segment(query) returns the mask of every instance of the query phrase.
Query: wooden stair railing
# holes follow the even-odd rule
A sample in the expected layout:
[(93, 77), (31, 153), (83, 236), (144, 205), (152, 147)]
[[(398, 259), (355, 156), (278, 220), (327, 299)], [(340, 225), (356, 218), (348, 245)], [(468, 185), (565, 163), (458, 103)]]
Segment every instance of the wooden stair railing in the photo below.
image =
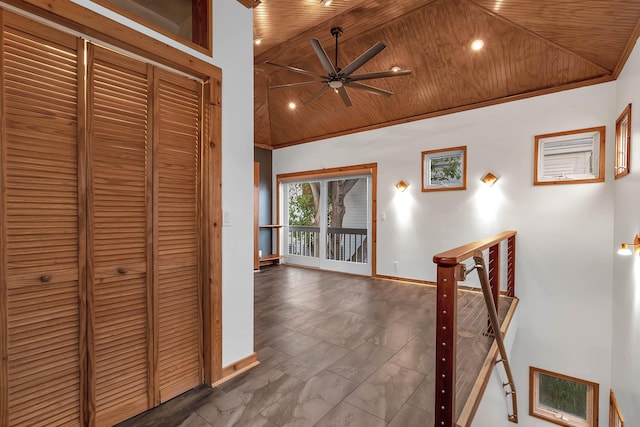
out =
[[(509, 421), (517, 423), (517, 407), (515, 403), (516, 394), (496, 313), (500, 286), (500, 242), (507, 241), (507, 291), (505, 295), (515, 297), (515, 241), (516, 231), (506, 231), (490, 237), (435, 255), (433, 260), (437, 265), (436, 361), (435, 396), (434, 418), (436, 427), (456, 427), (455, 385), (456, 381), (457, 296), (457, 282), (465, 280), (467, 273), (477, 268), (489, 313), (489, 326), (491, 331), (498, 331), (494, 335), (499, 346), (501, 357), (509, 382), (503, 385), (511, 386), (507, 395), (512, 395), (513, 413), (509, 415)], [(464, 261), (479, 256), (483, 263), (474, 258), (474, 266), (468, 271)], [(489, 249), (489, 269), (485, 267), (482, 251)], [(495, 315), (493, 320), (491, 306)]]

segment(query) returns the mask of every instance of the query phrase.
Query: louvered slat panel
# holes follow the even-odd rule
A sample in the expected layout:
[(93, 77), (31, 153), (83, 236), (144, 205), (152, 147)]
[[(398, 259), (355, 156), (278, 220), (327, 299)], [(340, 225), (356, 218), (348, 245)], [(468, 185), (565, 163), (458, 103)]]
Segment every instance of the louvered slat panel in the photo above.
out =
[(89, 284), (90, 314), (94, 324), (89, 330), (93, 336), (90, 362), (91, 384), (95, 391), (94, 409), (96, 425), (110, 425), (133, 416), (149, 408), (148, 389), (149, 370), (148, 321), (149, 312), (147, 263), (149, 255), (147, 248), (147, 225), (151, 207), (147, 202), (148, 182), (148, 72), (147, 65), (96, 46), (91, 46), (89, 67), (90, 85), (88, 96), (91, 121), (90, 128), (89, 208), (90, 276)]
[(5, 263), (6, 295), (0, 295), (7, 305), (7, 337), (8, 368), (8, 378), (0, 382), (8, 385), (8, 426), (72, 426), (80, 424), (80, 374), (79, 247), (77, 111), (77, 38), (6, 13), (3, 34), (3, 111), (2, 148), (5, 158), (4, 171), (5, 187), (4, 224), (0, 224), (6, 246)]
[(158, 72), (157, 109), (159, 120), (157, 150), (158, 198), (157, 215), (157, 276), (156, 283), (158, 295), (158, 376), (160, 399), (163, 402), (201, 383), (202, 375), (200, 352), (201, 328), (200, 323), (198, 241), (199, 154), (200, 124), (199, 120), (200, 88), (197, 82), (165, 72)]

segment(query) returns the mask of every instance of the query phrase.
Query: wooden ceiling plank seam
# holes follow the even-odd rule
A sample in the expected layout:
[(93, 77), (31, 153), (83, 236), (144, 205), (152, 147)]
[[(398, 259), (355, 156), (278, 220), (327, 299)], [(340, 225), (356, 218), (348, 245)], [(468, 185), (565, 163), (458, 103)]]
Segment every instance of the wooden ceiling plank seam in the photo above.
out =
[(362, 127), (355, 127), (350, 129), (297, 140), (274, 145), (272, 149), (276, 150), (315, 141), (333, 138), (350, 134), (378, 129), (391, 126), (408, 123), (414, 121), (432, 118), (500, 104), (568, 90), (588, 86), (609, 82), (614, 80), (611, 75), (604, 75), (589, 80), (569, 83), (569, 84), (527, 92), (496, 99), (475, 103), (427, 113), (374, 124)]
[[(307, 46), (310, 38), (319, 38), (324, 47), (323, 41), (324, 37), (333, 39), (333, 36), (329, 37), (325, 35), (329, 33), (330, 27), (335, 25), (330, 22), (334, 21), (338, 18), (335, 16), (305, 31), (286, 41), (279, 43), (272, 48), (255, 56), (254, 65), (261, 65), (268, 60), (279, 57), (277, 51), (283, 50), (282, 45), (286, 45), (296, 44), (295, 48), (297, 49), (301, 46)], [(443, 0), (425, 0), (425, 2), (389, 19), (385, 20), (382, 26), (371, 24), (367, 26), (363, 26), (364, 30), (356, 32), (350, 30), (351, 27), (344, 26), (346, 32), (339, 37), (342, 43), (356, 37), (363, 37), (372, 32), (377, 31), (387, 27), (409, 15), (413, 14), (418, 10), (432, 6)], [(360, 7), (360, 3), (358, 3), (340, 14), (341, 15), (351, 12)], [(314, 51), (310, 48), (307, 56), (311, 57)], [(290, 53), (290, 50), (284, 49), (284, 53)], [(363, 25), (360, 21), (357, 25)]]
[(588, 63), (602, 70), (608, 74), (613, 74), (613, 71), (584, 57), (569, 49), (521, 25), (508, 19), (501, 15), (496, 13), (477, 3), (473, 0), (457, 0), (469, 4), (481, 11), (501, 21), (512, 25), (543, 41), (573, 56), (575, 56)]
[(640, 20), (639, 18), (630, 37), (628, 40), (616, 66), (613, 71), (613, 76), (614, 80), (618, 78), (621, 72), (631, 53), (637, 42), (640, 37)]
[[(254, 11), (254, 37), (260, 38), (263, 42), (254, 49), (260, 51), (257, 56), (261, 55), (274, 48), (297, 38), (299, 44), (305, 42), (309, 37), (302, 39), (302, 34), (313, 30), (343, 14), (361, 6), (366, 2), (372, 2), (372, 0), (352, 0), (348, 2), (350, 6), (343, 9), (338, 5), (348, 4), (344, 2), (337, 2), (329, 7), (322, 6), (319, 1), (314, 7), (307, 2), (297, 2), (297, 8), (287, 5), (286, 10), (287, 15), (283, 14), (281, 9), (275, 14), (260, 10)], [(315, 12), (322, 21), (309, 22)], [(262, 7), (269, 9), (272, 5), (266, 4)], [(378, 5), (381, 0), (373, 0)], [(285, 25), (283, 30), (282, 20)], [(297, 25), (291, 25), (293, 21)]]

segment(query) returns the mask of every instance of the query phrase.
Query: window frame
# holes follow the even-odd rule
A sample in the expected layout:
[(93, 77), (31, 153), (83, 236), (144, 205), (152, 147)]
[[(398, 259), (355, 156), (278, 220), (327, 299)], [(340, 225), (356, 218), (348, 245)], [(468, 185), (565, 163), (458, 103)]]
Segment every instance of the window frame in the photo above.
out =
[(629, 174), (630, 170), (630, 156), (631, 134), (631, 109), (632, 105), (630, 102), (622, 112), (616, 121), (616, 144), (615, 155), (614, 178), (617, 179)]
[(610, 407), (609, 411), (610, 415), (609, 423), (609, 427), (624, 427), (624, 418), (622, 415), (621, 411), (614, 394), (613, 390), (610, 390)]
[[(606, 128), (605, 126), (596, 127), (560, 132), (535, 136), (534, 173), (534, 185), (575, 184), (601, 182), (605, 182), (605, 150)], [(585, 139), (590, 137), (593, 138), (593, 146), (592, 153), (594, 158), (593, 163), (593, 174), (579, 174), (584, 176), (569, 177), (557, 179), (561, 177), (544, 177), (543, 173), (545, 164), (544, 149), (544, 145), (548, 143), (554, 143), (579, 139)]]
[[(467, 180), (467, 146), (454, 147), (439, 149), (422, 151), (421, 155), (422, 167), (422, 192), (445, 191), (466, 190)], [(454, 158), (458, 159), (460, 163), (459, 168), (460, 178), (453, 181), (449, 181), (445, 183), (434, 183), (432, 172), (434, 162), (444, 158)]]
[[(597, 427), (598, 425), (599, 384), (593, 382), (542, 369), (530, 366), (529, 397), (529, 415), (552, 423), (566, 427)], [(586, 420), (578, 417), (574, 415), (565, 413), (561, 411), (554, 411), (554, 408), (550, 408), (541, 404), (539, 400), (539, 375), (541, 374), (585, 385), (587, 389), (585, 398), (587, 403), (587, 416)]]
[[(192, 0), (192, 38), (199, 38), (196, 40), (189, 40), (158, 25), (133, 12), (118, 5), (109, 0), (91, 0), (92, 2), (111, 10), (121, 15), (168, 37), (176, 41), (208, 55), (212, 56), (212, 0)], [(206, 18), (204, 25), (196, 26), (195, 16)], [(199, 32), (196, 28), (200, 28)]]

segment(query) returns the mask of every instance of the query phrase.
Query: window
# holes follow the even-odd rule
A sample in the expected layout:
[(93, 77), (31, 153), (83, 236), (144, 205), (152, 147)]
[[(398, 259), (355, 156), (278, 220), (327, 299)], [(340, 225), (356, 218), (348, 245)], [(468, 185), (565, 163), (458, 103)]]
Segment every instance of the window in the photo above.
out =
[(552, 372), (530, 367), (530, 415), (565, 427), (596, 427), (598, 423), (598, 384)]
[(211, 49), (211, 28), (212, 12), (211, 0), (93, 0), (94, 2), (111, 9), (120, 14), (136, 21), (183, 43), (192, 44), (196, 47), (204, 48), (208, 54)]
[(615, 163), (614, 176), (616, 180), (629, 173), (630, 153), (631, 125), (631, 104), (628, 105), (616, 121), (616, 138)]
[(279, 208), (278, 223), (285, 226), (281, 243), (281, 253), (286, 256), (285, 263), (363, 275), (375, 274), (374, 266), (375, 254), (375, 229), (371, 218), (375, 218), (375, 198), (376, 164), (367, 164), (310, 171), (281, 174), (277, 175)]
[(605, 126), (600, 127), (535, 136), (535, 145), (534, 185), (597, 182), (604, 182), (604, 160), (605, 138)]

